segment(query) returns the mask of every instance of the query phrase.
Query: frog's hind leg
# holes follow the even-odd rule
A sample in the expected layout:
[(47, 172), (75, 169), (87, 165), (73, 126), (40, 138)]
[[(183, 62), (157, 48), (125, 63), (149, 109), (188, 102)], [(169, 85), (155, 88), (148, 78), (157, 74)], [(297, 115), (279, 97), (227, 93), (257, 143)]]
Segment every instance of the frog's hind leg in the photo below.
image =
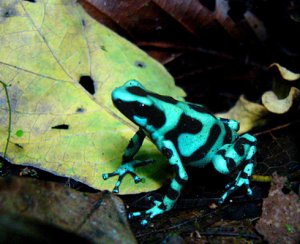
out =
[(250, 183), (249, 178), (252, 176), (254, 167), (253, 158), (256, 152), (256, 138), (249, 134), (245, 134), (240, 136), (236, 141), (231, 144), (225, 144), (216, 154), (212, 160), (214, 166), (216, 170), (224, 174), (229, 174), (237, 168), (240, 168), (241, 170), (238, 174), (234, 182), (226, 186), (227, 191), (223, 194), (219, 201), (219, 204), (222, 204), (228, 196), (236, 190), (243, 185), (247, 188), (247, 194), (252, 196), (252, 191), (250, 187)]

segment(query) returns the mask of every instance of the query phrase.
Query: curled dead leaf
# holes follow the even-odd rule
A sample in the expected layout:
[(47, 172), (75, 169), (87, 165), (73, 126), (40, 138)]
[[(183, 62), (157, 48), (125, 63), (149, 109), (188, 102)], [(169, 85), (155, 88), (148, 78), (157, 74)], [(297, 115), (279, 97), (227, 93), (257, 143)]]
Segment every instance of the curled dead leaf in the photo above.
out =
[(299, 73), (295, 73), (291, 71), (277, 63), (274, 63), (269, 66), (271, 67), (276, 66), (278, 69), (283, 79), (290, 81), (292, 81), (296, 80), (300, 78), (300, 74)]
[(234, 119), (240, 122), (240, 128), (239, 133), (243, 133), (248, 131), (257, 126), (261, 126), (265, 124), (268, 116), (270, 112), (263, 106), (257, 103), (252, 102), (248, 100), (242, 95), (237, 102), (228, 112), (216, 115), (221, 117), (226, 118)]
[[(291, 87), (290, 83), (285, 82), (281, 84), (275, 80), (274, 83), (275, 87), (277, 83), (277, 90), (265, 92), (262, 96), (262, 105), (257, 103), (250, 102), (243, 96), (241, 96), (235, 105), (226, 113), (218, 114), (218, 116), (231, 119), (234, 119), (240, 122), (240, 129), (239, 133), (243, 133), (248, 131), (255, 127), (261, 126), (265, 124), (267, 120), (267, 118), (273, 114), (284, 114), (291, 111), (291, 110), (299, 108), (300, 102), (300, 90), (295, 87)], [(269, 66), (271, 67), (276, 66), (278, 69), (283, 80), (294, 81), (300, 78), (300, 74), (295, 73), (291, 71), (277, 63), (274, 63)], [(288, 95), (281, 98), (280, 95), (281, 90), (288, 91)]]
[(262, 98), (262, 102), (266, 109), (273, 113), (279, 114), (283, 114), (287, 112), (293, 107), (297, 106), (298, 103), (299, 105), (300, 97), (300, 90), (294, 87), (291, 87), (289, 94), (286, 98), (282, 99), (279, 99), (276, 94), (272, 91), (268, 91), (263, 94)]

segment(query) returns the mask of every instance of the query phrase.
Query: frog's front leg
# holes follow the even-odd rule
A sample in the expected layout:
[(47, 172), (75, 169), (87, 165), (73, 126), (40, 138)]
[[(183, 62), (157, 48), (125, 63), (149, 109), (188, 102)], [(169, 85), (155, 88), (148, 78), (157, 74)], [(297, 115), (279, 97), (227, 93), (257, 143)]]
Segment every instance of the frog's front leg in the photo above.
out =
[(227, 191), (225, 192), (219, 200), (219, 204), (222, 204), (228, 196), (240, 187), (244, 185), (247, 189), (247, 194), (251, 196), (252, 195), (252, 191), (250, 187), (250, 177), (252, 176), (254, 167), (253, 158), (256, 152), (256, 138), (248, 134), (244, 134), (237, 139), (234, 143), (230, 144), (226, 144), (217, 152), (212, 161), (214, 166), (216, 170), (224, 174), (228, 174), (238, 167), (242, 169), (238, 174), (234, 182), (226, 186)]
[(185, 183), (188, 179), (188, 176), (183, 166), (180, 158), (175, 147), (171, 141), (163, 141), (162, 153), (164, 154), (175, 171), (175, 177), (171, 181), (171, 183), (166, 195), (164, 196), (163, 201), (154, 201), (154, 206), (150, 209), (143, 212), (134, 212), (129, 214), (129, 218), (138, 217), (143, 217), (143, 220), (141, 222), (142, 225), (147, 225), (150, 219), (151, 219), (157, 215), (161, 214), (172, 209), (180, 194), (182, 188)]
[(102, 175), (103, 179), (106, 180), (111, 177), (116, 175), (120, 175), (117, 181), (113, 190), (113, 192), (118, 193), (119, 191), (119, 187), (122, 182), (123, 179), (126, 174), (130, 174), (134, 179), (135, 183), (139, 183), (142, 179), (135, 173), (135, 169), (133, 168), (137, 167), (153, 162), (153, 160), (144, 160), (142, 161), (138, 160), (134, 160), (133, 158), (139, 150), (142, 144), (145, 137), (145, 134), (142, 129), (139, 129), (130, 141), (122, 157), (122, 163), (120, 167), (115, 171), (111, 173), (106, 173)]
[(225, 124), (231, 129), (234, 131), (237, 131), (235, 132), (239, 131), (240, 125), (240, 123), (238, 121), (230, 119), (222, 118), (217, 118)]

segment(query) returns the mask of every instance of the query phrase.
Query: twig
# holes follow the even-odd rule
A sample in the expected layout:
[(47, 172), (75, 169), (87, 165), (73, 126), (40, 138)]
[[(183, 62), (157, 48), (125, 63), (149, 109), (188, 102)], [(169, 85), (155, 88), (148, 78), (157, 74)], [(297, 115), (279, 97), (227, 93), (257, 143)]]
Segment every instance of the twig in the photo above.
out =
[(275, 131), (289, 127), (300, 122), (300, 120), (295, 120), (297, 121), (290, 122), (276, 127), (260, 132), (254, 133), (253, 135), (257, 137), (258, 136), (260, 136), (271, 133)]

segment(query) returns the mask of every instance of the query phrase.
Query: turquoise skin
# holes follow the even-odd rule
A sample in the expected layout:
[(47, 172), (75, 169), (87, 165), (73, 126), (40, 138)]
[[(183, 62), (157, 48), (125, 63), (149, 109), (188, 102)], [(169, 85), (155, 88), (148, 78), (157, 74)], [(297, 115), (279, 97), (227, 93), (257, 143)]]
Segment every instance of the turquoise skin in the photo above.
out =
[(249, 134), (238, 135), (239, 126), (239, 122), (233, 120), (218, 118), (209, 112), (205, 107), (201, 105), (178, 101), (170, 97), (157, 94), (146, 90), (137, 80), (130, 80), (120, 87), (115, 89), (112, 93), (112, 100), (117, 109), (140, 128), (131, 140), (124, 153), (122, 159), (122, 164), (116, 171), (103, 175), (104, 180), (116, 175), (120, 176), (115, 186), (113, 192), (118, 193), (120, 184), (126, 174), (130, 174), (134, 179), (135, 183), (141, 182), (141, 178), (135, 173), (135, 167), (141, 166), (151, 162), (153, 160), (138, 161), (133, 158), (139, 150), (145, 137), (149, 137), (159, 150), (164, 155), (175, 172), (175, 176), (172, 180), (168, 190), (162, 201), (154, 201), (154, 207), (142, 212), (134, 212), (129, 214), (129, 218), (142, 216), (141, 225), (147, 225), (150, 219), (156, 216), (172, 209), (180, 194), (182, 188), (188, 178), (185, 168), (188, 166), (203, 167), (211, 162), (215, 169), (222, 174), (229, 174), (237, 168), (241, 169), (234, 182), (226, 186), (226, 190), (219, 200), (219, 204), (222, 204), (229, 195), (243, 185), (247, 188), (247, 194), (251, 196), (252, 192), (249, 179), (253, 173), (254, 164), (253, 159), (256, 152), (256, 138)]

